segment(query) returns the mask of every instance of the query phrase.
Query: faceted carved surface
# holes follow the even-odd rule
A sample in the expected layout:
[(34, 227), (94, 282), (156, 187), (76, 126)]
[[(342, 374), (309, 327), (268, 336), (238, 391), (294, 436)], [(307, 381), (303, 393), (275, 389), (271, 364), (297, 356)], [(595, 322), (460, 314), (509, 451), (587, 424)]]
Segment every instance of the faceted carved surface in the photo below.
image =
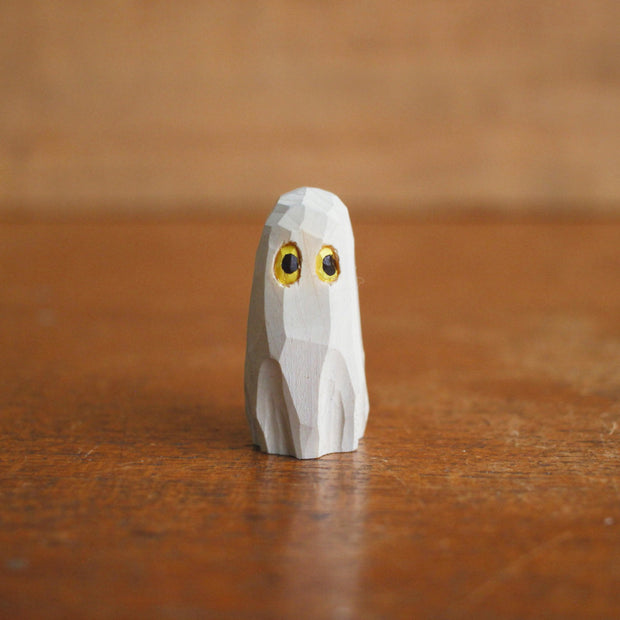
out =
[(266, 222), (257, 251), (248, 320), (245, 378), (246, 411), (254, 442), (265, 452), (291, 455), (301, 458), (316, 458), (328, 453), (355, 450), (365, 430), (369, 407), (365, 376), (354, 252), (354, 240), (347, 208), (337, 196), (321, 189), (301, 188), (281, 196)]

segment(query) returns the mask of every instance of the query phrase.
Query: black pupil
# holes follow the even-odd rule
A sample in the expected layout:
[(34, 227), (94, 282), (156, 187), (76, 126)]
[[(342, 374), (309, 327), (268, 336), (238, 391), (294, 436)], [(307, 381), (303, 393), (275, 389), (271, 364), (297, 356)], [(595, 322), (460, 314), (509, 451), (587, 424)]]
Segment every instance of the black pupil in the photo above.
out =
[(328, 255), (323, 258), (322, 264), (324, 272), (329, 276), (333, 276), (336, 272), (336, 266), (333, 255)]
[(281, 263), (282, 269), (285, 273), (290, 274), (294, 273), (298, 269), (299, 265), (297, 256), (291, 253), (287, 253), (283, 258)]

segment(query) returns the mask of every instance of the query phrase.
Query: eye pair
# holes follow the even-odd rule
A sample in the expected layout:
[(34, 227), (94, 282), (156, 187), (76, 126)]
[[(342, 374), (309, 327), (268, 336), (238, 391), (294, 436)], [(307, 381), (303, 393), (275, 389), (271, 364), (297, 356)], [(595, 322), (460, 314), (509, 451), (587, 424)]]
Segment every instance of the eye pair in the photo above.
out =
[[(297, 281), (300, 277), (302, 260), (300, 251), (298, 247), (295, 243), (290, 242), (283, 245), (276, 255), (274, 265), (274, 273), (278, 282), (284, 286), (289, 286)], [(334, 248), (326, 245), (321, 248), (316, 257), (315, 266), (316, 273), (321, 280), (328, 283), (332, 283), (337, 280), (340, 272), (339, 262), (337, 254)]]

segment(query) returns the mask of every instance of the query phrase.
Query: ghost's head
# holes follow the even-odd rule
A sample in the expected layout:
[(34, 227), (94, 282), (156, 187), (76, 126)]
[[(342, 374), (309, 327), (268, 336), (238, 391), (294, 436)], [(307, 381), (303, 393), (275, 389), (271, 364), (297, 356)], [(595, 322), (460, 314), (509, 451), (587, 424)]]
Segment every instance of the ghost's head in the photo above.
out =
[(340, 338), (351, 329), (351, 321), (359, 323), (357, 285), (354, 255), (354, 241), (347, 209), (340, 199), (332, 193), (313, 188), (302, 188), (282, 195), (267, 221), (265, 230), (268, 237), (262, 240), (267, 246), (264, 258), (264, 279), (266, 307), (269, 311), (269, 321), (274, 328), (269, 335), (270, 343), (281, 345), (279, 333), (290, 339), (331, 346), (337, 331)]

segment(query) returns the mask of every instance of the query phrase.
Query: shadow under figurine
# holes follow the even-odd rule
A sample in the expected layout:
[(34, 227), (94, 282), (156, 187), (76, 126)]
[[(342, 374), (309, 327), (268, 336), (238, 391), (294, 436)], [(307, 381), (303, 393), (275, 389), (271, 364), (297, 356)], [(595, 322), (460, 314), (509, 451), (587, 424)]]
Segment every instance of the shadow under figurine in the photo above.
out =
[(266, 222), (257, 251), (248, 319), (245, 370), (246, 411), (254, 443), (267, 453), (291, 455), (301, 459), (316, 458), (329, 453), (354, 451), (365, 430), (369, 407), (365, 375), (354, 251), (354, 240), (347, 208), (337, 196), (329, 192), (313, 188), (300, 188), (281, 196)]

